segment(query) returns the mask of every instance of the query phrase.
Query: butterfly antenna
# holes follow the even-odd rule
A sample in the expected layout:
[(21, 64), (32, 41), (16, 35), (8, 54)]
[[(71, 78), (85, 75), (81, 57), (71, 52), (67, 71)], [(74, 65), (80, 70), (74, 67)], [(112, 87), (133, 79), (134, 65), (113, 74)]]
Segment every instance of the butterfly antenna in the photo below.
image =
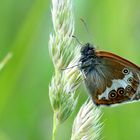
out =
[(72, 35), (72, 37), (76, 39), (77, 42), (81, 45), (83, 45), (76, 36)]
[(91, 42), (92, 42), (91, 34), (85, 21), (83, 18), (80, 18), (80, 19), (83, 24), (86, 31)]

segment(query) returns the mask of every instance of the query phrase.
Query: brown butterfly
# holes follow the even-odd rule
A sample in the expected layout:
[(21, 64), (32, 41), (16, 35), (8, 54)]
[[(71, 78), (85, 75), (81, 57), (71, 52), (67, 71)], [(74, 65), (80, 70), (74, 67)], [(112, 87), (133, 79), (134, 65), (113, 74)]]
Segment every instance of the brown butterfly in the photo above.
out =
[(121, 57), (111, 53), (103, 51), (96, 51), (94, 47), (94, 46), (89, 43), (86, 43), (81, 49), (81, 57), (79, 61), (80, 66), (79, 67), (85, 78), (85, 84), (92, 98), (94, 103), (97, 105), (109, 105), (118, 104), (122, 103), (135, 101), (140, 99), (140, 67), (139, 67), (131, 62)]

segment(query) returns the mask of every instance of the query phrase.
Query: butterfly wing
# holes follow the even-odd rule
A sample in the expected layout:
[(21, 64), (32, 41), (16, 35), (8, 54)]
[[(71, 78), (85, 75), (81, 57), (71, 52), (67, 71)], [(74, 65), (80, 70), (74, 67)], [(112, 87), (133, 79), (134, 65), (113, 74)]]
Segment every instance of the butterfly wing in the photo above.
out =
[(97, 58), (97, 64), (94, 69), (94, 70), (87, 74), (86, 77), (85, 83), (89, 92), (91, 95), (93, 100), (96, 105), (109, 105), (122, 103), (127, 102), (131, 102), (131, 101), (140, 99), (140, 73), (140, 68), (134, 64), (125, 59), (118, 56), (114, 54), (102, 51), (98, 51), (100, 52), (96, 52)]

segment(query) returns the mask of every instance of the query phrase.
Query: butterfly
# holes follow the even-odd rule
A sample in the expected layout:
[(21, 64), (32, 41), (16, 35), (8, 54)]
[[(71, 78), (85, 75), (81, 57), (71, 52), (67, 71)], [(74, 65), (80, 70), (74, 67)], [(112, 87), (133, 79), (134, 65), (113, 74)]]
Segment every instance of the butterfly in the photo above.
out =
[(81, 54), (79, 61), (79, 68), (82, 73), (84, 77), (84, 82), (89, 93), (90, 94), (93, 101), (97, 106), (102, 105), (113, 105), (118, 104), (135, 101), (140, 99), (140, 67), (125, 59), (112, 53), (103, 51), (96, 51), (95, 47), (92, 44), (88, 43), (84, 45), (83, 45), (80, 52)]

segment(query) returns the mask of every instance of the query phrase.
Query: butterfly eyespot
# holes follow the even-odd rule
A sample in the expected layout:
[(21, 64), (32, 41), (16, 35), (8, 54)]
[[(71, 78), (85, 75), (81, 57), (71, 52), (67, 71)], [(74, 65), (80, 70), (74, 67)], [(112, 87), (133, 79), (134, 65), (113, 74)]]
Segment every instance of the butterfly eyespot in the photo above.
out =
[(127, 81), (130, 83), (134, 82), (133, 81), (133, 78), (131, 76), (130, 79), (129, 77)]
[(113, 90), (109, 92), (109, 98), (112, 99), (117, 97), (117, 92), (114, 90)]
[(131, 92), (133, 89), (129, 84), (125, 89), (126, 92)]
[(122, 73), (126, 75), (130, 73), (129, 69), (125, 68), (122, 70)]
[(117, 91), (118, 95), (122, 96), (123, 94), (124, 96), (125, 92), (124, 88), (121, 87), (117, 89)]

